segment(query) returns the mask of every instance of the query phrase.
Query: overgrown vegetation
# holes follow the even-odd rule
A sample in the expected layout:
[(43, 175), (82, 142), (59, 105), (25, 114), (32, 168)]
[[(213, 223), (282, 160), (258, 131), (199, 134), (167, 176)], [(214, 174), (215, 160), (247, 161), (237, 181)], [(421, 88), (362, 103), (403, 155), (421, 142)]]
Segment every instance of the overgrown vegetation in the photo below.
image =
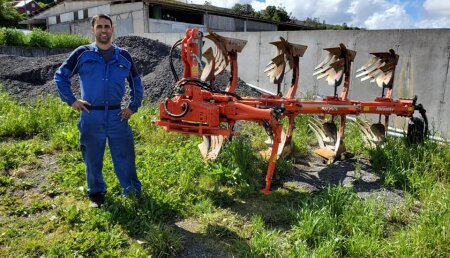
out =
[(263, 19), (271, 20), (279, 22), (293, 22), (296, 18), (292, 16), (292, 12), (288, 14), (283, 6), (278, 6), (278, 7), (270, 5), (264, 9), (260, 11), (255, 11), (250, 4), (241, 4), (237, 3), (231, 9), (233, 13), (240, 15), (250, 16)]
[(42, 30), (38, 28), (33, 29), (31, 33), (27, 35), (23, 32), (19, 30), (11, 28), (0, 28), (0, 45), (17, 46), (46, 47), (44, 48), (75, 48), (81, 45), (89, 44), (91, 40), (85, 37), (74, 34), (62, 33), (50, 33)]
[[(143, 184), (143, 199), (139, 202), (132, 198), (120, 198), (120, 186), (114, 174), (110, 154), (106, 154), (104, 174), (108, 187), (107, 202), (103, 209), (87, 209), (84, 166), (78, 148), (77, 113), (55, 98), (40, 99), (31, 104), (18, 103), (1, 90), (0, 100), (0, 257), (56, 257), (69, 256), (148, 257), (179, 257), (184, 247), (195, 251), (195, 246), (186, 246), (187, 242), (196, 237), (212, 238), (217, 248), (238, 257), (449, 257), (450, 196), (449, 183), (450, 146), (429, 141), (419, 146), (407, 146), (402, 138), (390, 138), (384, 147), (373, 150), (364, 149), (355, 154), (361, 159), (368, 158), (386, 186), (403, 190), (404, 201), (390, 207), (385, 201), (374, 198), (362, 199), (349, 187), (331, 185), (317, 192), (299, 192), (277, 187), (271, 196), (261, 195), (258, 191), (262, 184), (267, 161), (258, 154), (266, 137), (260, 127), (250, 124), (242, 125), (241, 136), (224, 146), (217, 161), (204, 162), (196, 148), (201, 138), (166, 132), (150, 123), (158, 115), (154, 106), (146, 105), (131, 120), (136, 140), (138, 174)], [(294, 140), (297, 150), (307, 154), (311, 136), (306, 124), (309, 117), (301, 116), (296, 122)], [(186, 235), (174, 222), (184, 219), (196, 223), (193, 231)], [(355, 129), (350, 127), (352, 136), (347, 136), (347, 145), (359, 150), (360, 142), (351, 139), (360, 137)], [(279, 166), (287, 170), (293, 170), (288, 160)]]
[(305, 25), (317, 28), (317, 29), (326, 30), (361, 30), (361, 28), (352, 26), (348, 26), (348, 24), (346, 23), (341, 24), (343, 25), (329, 24), (325, 22), (327, 21), (323, 20), (321, 21), (319, 17), (313, 18), (308, 17), (303, 21), (302, 21), (304, 25)]

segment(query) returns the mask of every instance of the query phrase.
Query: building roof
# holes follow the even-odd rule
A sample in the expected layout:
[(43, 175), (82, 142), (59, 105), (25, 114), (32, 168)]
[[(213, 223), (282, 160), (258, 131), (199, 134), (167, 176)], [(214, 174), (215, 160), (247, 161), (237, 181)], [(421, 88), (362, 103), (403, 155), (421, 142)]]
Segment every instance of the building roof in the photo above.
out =
[(16, 4), (13, 6), (16, 8), (24, 7), (25, 5), (31, 2), (34, 2), (34, 0), (19, 0), (21, 1), (16, 1)]
[[(312, 30), (317, 28), (302, 24), (287, 22), (279, 22), (275, 21), (251, 16), (241, 15), (235, 14), (232, 10), (228, 8), (224, 8), (211, 5), (188, 4), (186, 3), (174, 0), (143, 0), (144, 2), (152, 4), (159, 4), (163, 6), (176, 8), (185, 9), (196, 11), (209, 12), (207, 13), (238, 18), (244, 18), (244, 19), (280, 25), (282, 27), (287, 27), (306, 30)], [(111, 1), (116, 3), (125, 2), (132, 2), (130, 1)]]
[[(182, 2), (174, 0), (112, 0), (108, 2), (113, 5), (118, 4), (134, 2), (144, 2), (150, 4), (158, 4), (165, 7), (187, 10), (197, 11), (202, 12), (206, 12), (212, 14), (231, 17), (235, 18), (239, 18), (261, 22), (269, 23), (278, 25), (278, 26), (287, 30), (313, 30), (317, 28), (302, 24), (287, 22), (279, 22), (271, 20), (259, 18), (251, 16), (240, 15), (233, 13), (231, 9), (225, 8), (209, 5), (189, 4)], [(63, 2), (67, 2), (64, 0), (55, 0), (41, 9), (31, 13), (30, 18), (31, 20), (35, 16)], [(82, 0), (70, 0), (69, 2), (84, 1)], [(103, 0), (98, 0), (98, 2), (106, 2)], [(95, 0), (89, 2), (96, 2)]]

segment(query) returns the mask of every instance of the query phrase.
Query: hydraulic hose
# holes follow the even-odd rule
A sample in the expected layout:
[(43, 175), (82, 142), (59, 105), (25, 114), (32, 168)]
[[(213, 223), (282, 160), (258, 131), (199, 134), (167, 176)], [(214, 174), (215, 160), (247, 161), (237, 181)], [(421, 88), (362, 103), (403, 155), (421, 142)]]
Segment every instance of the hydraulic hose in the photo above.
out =
[(167, 97), (164, 103), (164, 109), (167, 114), (172, 117), (176, 118), (180, 118), (184, 116), (188, 113), (189, 109), (189, 107), (188, 103), (184, 102), (182, 105), (183, 110), (182, 111), (180, 114), (175, 114), (169, 111), (167, 106), (168, 100), (168, 98)]
[(172, 60), (173, 54), (173, 52), (175, 48), (181, 44), (182, 40), (183, 39), (180, 39), (171, 47), (169, 57), (169, 61), (171, 70), (174, 78), (177, 83), (179, 80), (179, 78), (176, 72), (175, 68), (173, 64), (173, 58)]

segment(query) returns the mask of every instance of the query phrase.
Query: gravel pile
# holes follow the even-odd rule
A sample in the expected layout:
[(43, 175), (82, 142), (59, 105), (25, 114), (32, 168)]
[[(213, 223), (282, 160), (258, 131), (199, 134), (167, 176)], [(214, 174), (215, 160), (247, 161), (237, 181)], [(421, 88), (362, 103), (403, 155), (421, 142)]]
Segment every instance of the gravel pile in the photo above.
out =
[[(8, 92), (15, 98), (22, 101), (31, 101), (42, 96), (54, 95), (57, 93), (53, 79), (54, 74), (57, 69), (64, 61), (68, 57), (69, 53), (43, 57), (25, 57), (4, 55), (0, 55), (0, 80)], [(169, 54), (171, 46), (166, 45), (157, 41), (145, 38), (134, 36), (118, 37), (114, 42), (117, 45), (128, 50), (133, 58), (142, 78), (145, 92), (145, 99), (155, 102), (168, 96), (175, 84), (175, 81), (171, 72), (169, 62)], [(246, 85), (243, 81), (239, 80), (238, 93), (243, 96), (258, 96), (259, 93)], [(180, 58), (180, 54), (177, 50), (173, 57), (173, 62), (179, 77), (181, 77), (183, 68)], [(218, 77), (215, 84), (222, 89), (226, 88), (229, 78), (229, 74), (227, 71)], [(72, 77), (72, 83), (75, 94), (79, 95), (79, 81), (77, 76)]]

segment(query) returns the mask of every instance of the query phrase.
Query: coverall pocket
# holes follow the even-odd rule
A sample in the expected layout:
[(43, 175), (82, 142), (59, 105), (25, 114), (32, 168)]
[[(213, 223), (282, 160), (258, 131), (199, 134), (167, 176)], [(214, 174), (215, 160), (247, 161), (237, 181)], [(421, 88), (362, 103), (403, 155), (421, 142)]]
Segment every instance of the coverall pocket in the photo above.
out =
[(99, 64), (98, 60), (92, 59), (85, 59), (87, 60), (83, 60), (81, 65), (80, 66), (79, 74), (81, 75), (85, 75), (89, 76), (90, 75), (94, 75), (97, 71), (98, 73), (98, 68)]
[(123, 83), (125, 80), (128, 76), (130, 72), (130, 69), (128, 65), (128, 64), (123, 63), (119, 62), (114, 64), (111, 66), (111, 77), (114, 82)]

